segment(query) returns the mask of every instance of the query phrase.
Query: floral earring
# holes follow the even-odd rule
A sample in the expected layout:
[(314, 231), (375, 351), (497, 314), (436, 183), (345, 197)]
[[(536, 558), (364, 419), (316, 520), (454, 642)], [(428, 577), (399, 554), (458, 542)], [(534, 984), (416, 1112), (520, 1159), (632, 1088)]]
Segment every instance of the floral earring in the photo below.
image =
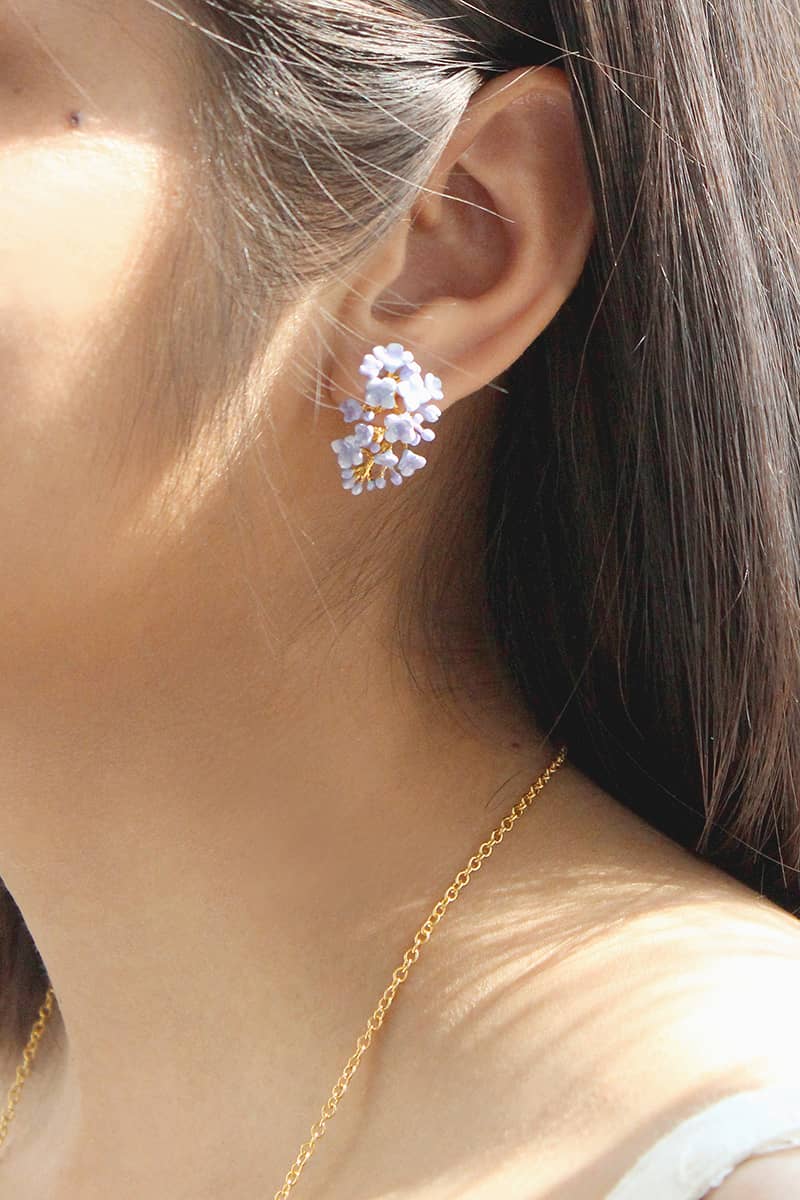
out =
[[(377, 346), (365, 356), (358, 371), (367, 378), (364, 400), (348, 399), (338, 406), (347, 423), (356, 422), (353, 433), (329, 443), (338, 458), (343, 488), (358, 496), (363, 490), (384, 489), (388, 479), (397, 486), (425, 465), (427, 460), (410, 449), (423, 441), (433, 441), (436, 435), (433, 430), (423, 427), (424, 422), (435, 423), (442, 414), (434, 401), (443, 399), (441, 379), (429, 372), (424, 375), (411, 352), (397, 342), (385, 346)], [(401, 448), (399, 455), (393, 448), (399, 444)]]

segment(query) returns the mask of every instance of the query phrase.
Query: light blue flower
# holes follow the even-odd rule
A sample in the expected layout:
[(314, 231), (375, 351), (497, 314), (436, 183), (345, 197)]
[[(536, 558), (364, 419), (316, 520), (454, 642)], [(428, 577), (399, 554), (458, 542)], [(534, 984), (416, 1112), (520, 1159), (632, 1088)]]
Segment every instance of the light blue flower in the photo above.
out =
[(432, 400), (440, 400), (444, 399), (441, 379), (429, 371), (425, 376), (424, 380), (425, 386)]
[(373, 348), (373, 355), (382, 362), (388, 371), (396, 371), (406, 363), (413, 363), (413, 354), (398, 343), (391, 343), (386, 346), (377, 346)]
[(407, 412), (414, 412), (423, 404), (429, 401), (430, 397), (421, 375), (414, 372), (408, 379), (401, 380), (397, 385), (397, 389), (403, 400)]
[(344, 489), (350, 491), (351, 494), (358, 495), (363, 491), (364, 484), (363, 480), (356, 479), (351, 472), (342, 472), (342, 485)]
[(370, 378), (373, 378), (380, 374), (384, 364), (373, 354), (366, 354), (359, 369), (360, 373)]
[(363, 411), (360, 402), (353, 398), (349, 398), (339, 405), (341, 411), (346, 422), (351, 422), (356, 420), (361, 417)]
[(362, 448), (370, 445), (374, 439), (374, 426), (363, 423), (359, 423), (354, 426), (352, 437), (354, 445)]
[(387, 415), (385, 419), (385, 439), (392, 444), (399, 441), (407, 444), (416, 442), (416, 428), (412, 417), (406, 413)]
[(367, 402), (371, 407), (379, 409), (391, 409), (395, 407), (397, 382), (391, 378), (377, 378), (372, 380), (367, 384), (366, 391)]
[(441, 415), (441, 411), (436, 404), (428, 403), (420, 408), (415, 416), (420, 415), (423, 420), (431, 423), (435, 423)]
[(407, 447), (405, 448), (399, 462), (397, 468), (401, 475), (408, 477), (412, 475), (418, 470), (426, 465), (427, 460), (423, 457), (415, 453)]
[[(427, 460), (410, 449), (422, 441), (429, 442), (435, 439), (434, 431), (424, 427), (424, 422), (436, 423), (442, 411), (433, 401), (444, 399), (441, 380), (431, 372), (423, 373), (412, 352), (399, 343), (393, 342), (385, 346), (376, 346), (363, 358), (359, 371), (366, 379), (364, 400), (360, 402), (351, 397), (338, 406), (346, 422), (355, 422), (353, 433), (330, 443), (339, 463), (343, 488), (354, 494), (385, 488), (388, 481), (397, 486), (427, 464)], [(380, 473), (364, 479), (364, 471), (356, 472), (354, 468), (363, 466), (365, 451), (372, 455), (370, 462)], [(398, 443), (403, 446), (399, 457), (391, 447)]]
[(353, 436), (349, 435), (344, 438), (335, 440), (330, 443), (332, 448), (337, 455), (339, 467), (345, 469), (363, 464), (363, 453), (361, 447), (357, 445)]
[(412, 445), (417, 444), (420, 439), (427, 441), (435, 440), (436, 435), (434, 431), (422, 426), (423, 418), (419, 412), (413, 414), (412, 418), (419, 437), (414, 441), (408, 443)]
[(390, 448), (374, 456), (374, 464), (379, 467), (393, 467), (398, 463), (399, 459)]
[(441, 414), (439, 409), (434, 405), (425, 405), (411, 415), (411, 419), (423, 439), (427, 441), (435, 440), (435, 433), (431, 430), (423, 428), (423, 424), (426, 420), (436, 422)]

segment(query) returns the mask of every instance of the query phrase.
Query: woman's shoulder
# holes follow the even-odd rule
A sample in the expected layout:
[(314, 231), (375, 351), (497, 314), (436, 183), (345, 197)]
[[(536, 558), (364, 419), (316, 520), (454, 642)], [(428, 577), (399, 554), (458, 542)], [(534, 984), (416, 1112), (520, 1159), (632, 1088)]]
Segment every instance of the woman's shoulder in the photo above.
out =
[[(497, 1004), (496, 1027), (514, 1031), (508, 1048), (497, 1056), (503, 1069), (493, 1077), (501, 1110), (512, 1080), (517, 1108), (524, 1114), (517, 1167), (535, 1183), (523, 1193), (528, 1200), (599, 1200), (653, 1143), (692, 1114), (736, 1092), (800, 1080), (800, 1039), (797, 1035), (797, 1000), (800, 995), (800, 920), (652, 828), (605, 793), (592, 786), (543, 817), (532, 838), (541, 850), (536, 879), (519, 895), (528, 897), (530, 920), (511, 920), (519, 969)], [(566, 838), (570, 849), (548, 869), (548, 849)]]
[[(700, 1175), (709, 1163), (727, 1172), (713, 1195), (720, 1200), (777, 1200), (778, 1196), (800, 1195), (800, 1150), (772, 1158), (752, 1158), (758, 1147), (748, 1148), (747, 1133), (757, 1115), (764, 1120), (764, 1145), (769, 1144), (789, 1117), (795, 1146), (800, 1138), (800, 1040), (796, 1023), (796, 1002), (800, 996), (800, 922), (734, 881), (708, 879), (702, 885), (689, 871), (670, 912), (653, 912), (634, 920), (627, 931), (627, 944), (607, 945), (637, 1002), (618, 1002), (618, 1013), (638, 1014), (639, 1028), (621, 1054), (612, 1084), (613, 1095), (627, 1116), (627, 1137), (620, 1142), (613, 1167), (620, 1175), (661, 1139), (675, 1133), (672, 1149), (696, 1164)], [(740, 1097), (745, 1123), (736, 1124), (736, 1106), (728, 1101)]]
[(800, 1083), (781, 1083), (732, 1092), (697, 1110), (672, 1127), (653, 1144), (625, 1172), (605, 1200), (696, 1200), (713, 1192), (716, 1200), (780, 1200), (800, 1193)]
[[(570, 1200), (599, 1200), (646, 1150), (691, 1115), (730, 1095), (775, 1084), (800, 1085), (800, 1039), (797, 1034), (797, 999), (800, 995), (800, 920), (712, 865), (676, 845), (604, 794), (589, 797), (582, 819), (603, 829), (603, 850), (588, 857), (564, 896), (558, 949), (532, 987), (529, 1035), (541, 1053), (546, 1049), (542, 1027), (548, 1029), (550, 1069), (542, 1075), (554, 1116), (546, 1137), (565, 1148), (577, 1141), (577, 1171), (562, 1157), (563, 1178), (528, 1197), (562, 1195)], [(788, 1157), (763, 1171), (791, 1171), (793, 1161)]]
[(782, 1150), (768, 1157), (751, 1157), (736, 1167), (732, 1173), (712, 1195), (714, 1200), (785, 1200), (800, 1196), (800, 1148)]
[[(371, 1079), (370, 1134), (364, 1141), (362, 1172), (386, 1198), (494, 1200), (517, 1194), (525, 1200), (600, 1200), (651, 1145), (692, 1114), (733, 1092), (800, 1078), (800, 1041), (796, 1034), (796, 999), (800, 994), (800, 922), (713, 866), (683, 850), (605, 794), (588, 787), (583, 795), (570, 782), (518, 825), (501, 852), (437, 930), (384, 1032), (384, 1067)], [(410, 1174), (398, 1128), (414, 1139), (414, 1169)]]

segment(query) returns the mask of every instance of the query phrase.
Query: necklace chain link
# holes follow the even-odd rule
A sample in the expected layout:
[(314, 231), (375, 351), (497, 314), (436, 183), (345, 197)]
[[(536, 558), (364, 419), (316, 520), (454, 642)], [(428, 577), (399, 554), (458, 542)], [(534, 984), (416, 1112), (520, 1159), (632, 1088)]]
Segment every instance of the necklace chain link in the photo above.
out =
[(48, 986), (44, 1002), (39, 1009), (38, 1016), (32, 1028), (28, 1042), (23, 1052), (22, 1063), (17, 1067), (15, 1081), (8, 1093), (8, 1103), (4, 1112), (0, 1117), (0, 1148), (5, 1143), (10, 1123), (15, 1114), (15, 1109), (20, 1097), (25, 1081), (30, 1073), (31, 1067), (36, 1054), (39, 1042), (53, 1007), (55, 996), (53, 988)]
[[(412, 965), (417, 961), (422, 947), (429, 939), (450, 905), (524, 812), (565, 760), (568, 748), (562, 746), (557, 756), (518, 801), (454, 879), (416, 934), (367, 1024), (356, 1044), (356, 1049), (348, 1061), (322, 1109), (319, 1120), (312, 1125), (308, 1139), (302, 1145), (280, 1188), (272, 1200), (285, 1200), (299, 1179), (305, 1164), (313, 1155), (317, 1142), (323, 1134), (375, 1034), (380, 1028), (399, 988), (406, 979)], [(0, 1148), (4, 1143), (25, 1081), (29, 1075), (39, 1042), (54, 1004), (54, 989), (49, 987), (24, 1051), (22, 1064), (17, 1068), (16, 1079), (8, 1094), (8, 1104), (0, 1119)]]

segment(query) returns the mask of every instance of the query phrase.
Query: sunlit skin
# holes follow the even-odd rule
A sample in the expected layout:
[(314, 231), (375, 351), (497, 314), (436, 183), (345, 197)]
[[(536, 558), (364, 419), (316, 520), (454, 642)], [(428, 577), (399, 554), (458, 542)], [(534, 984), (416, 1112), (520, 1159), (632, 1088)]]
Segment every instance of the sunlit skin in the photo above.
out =
[[(0, 0), (0, 464), (0, 874), (20, 907), (59, 997), (0, 1163), (0, 1193), (21, 1200), (249, 1200), (274, 1194), (414, 933), (455, 874), (556, 753), (507, 687), (505, 671), (479, 636), (479, 524), (441, 552), (461, 568), (441, 620), (456, 621), (474, 694), (464, 691), (461, 720), (434, 690), (416, 689), (394, 639), (394, 610), (422, 531), (436, 525), (438, 495), (480, 477), (453, 449), (477, 421), (491, 434), (497, 377), (542, 330), (572, 290), (592, 241), (593, 221), (571, 105), (558, 68), (487, 85), (432, 181), (441, 191), (455, 167), (464, 196), (488, 195), (514, 227), (429, 197), (365, 263), (355, 290), (341, 280), (285, 310), (261, 358), (245, 365), (238, 425), (216, 426), (227, 334), (213, 323), (221, 277), (210, 272), (196, 202), (202, 166), (189, 109), (204, 82), (190, 28), (144, 0)], [(305, 1196), (493, 1200), (528, 1191), (531, 1200), (595, 1200), (664, 1126), (704, 1099), (780, 1072), (796, 1075), (797, 932), (790, 918), (643, 824), (568, 761), (449, 911), (410, 975), (308, 1169)], [(334, 405), (357, 385), (360, 356), (373, 345), (395, 339), (411, 345), (444, 382), (443, 414), (424, 474), (388, 494), (352, 497), (342, 490), (329, 442), (347, 431)], [(402, 291), (420, 303), (418, 316), (382, 320), (374, 302), (392, 282), (403, 263)], [(191, 404), (200, 415), (186, 457), (178, 458), (176, 429)], [(0, 1064), (10, 1087), (22, 1047), (6, 1043)], [(342, 316), (341, 336), (331, 322), (320, 361), (319, 312)], [(380, 504), (398, 506), (388, 541), (375, 515)], [(331, 387), (315, 410), (317, 362)]]

